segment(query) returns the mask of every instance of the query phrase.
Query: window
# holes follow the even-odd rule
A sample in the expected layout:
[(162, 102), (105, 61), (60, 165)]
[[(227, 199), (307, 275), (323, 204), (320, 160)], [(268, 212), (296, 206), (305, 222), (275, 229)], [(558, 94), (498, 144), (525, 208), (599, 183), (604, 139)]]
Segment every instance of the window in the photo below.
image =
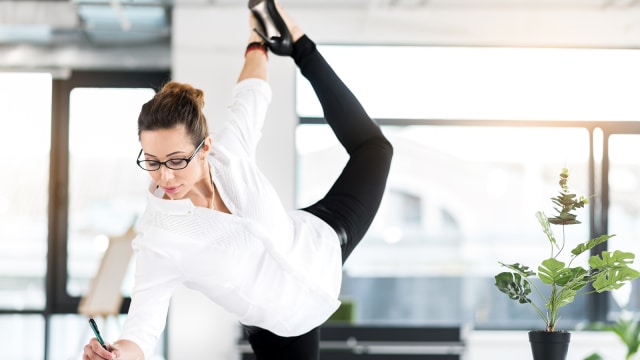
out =
[[(43, 311), (46, 303), (45, 286), (48, 226), (47, 216), (50, 158), (51, 89), (52, 77), (45, 73), (0, 73), (0, 116), (2, 127), (0, 134), (0, 151), (3, 155), (0, 183), (0, 312), (16, 312), (0, 316), (0, 346), (4, 349), (6, 358), (40, 358), (44, 348), (41, 335), (44, 331), (44, 319), (40, 316), (15, 314)], [(20, 340), (27, 338), (33, 338), (33, 334), (38, 334), (31, 343)]]
[[(69, 256), (67, 266), (68, 271), (67, 292), (72, 296), (81, 296), (85, 293), (105, 251), (110, 237), (115, 237), (124, 234), (142, 212), (146, 203), (145, 191), (150, 177), (136, 166), (135, 159), (140, 147), (137, 136), (137, 118), (141, 105), (153, 97), (155, 90), (148, 88), (74, 88), (70, 94), (69, 175), (69, 238), (67, 246)], [(123, 294), (130, 294), (133, 279), (130, 275), (124, 285)]]
[[(163, 72), (91, 72), (75, 71), (70, 78), (54, 81), (54, 139), (56, 146), (52, 156), (57, 162), (51, 176), (58, 181), (61, 196), (52, 193), (53, 211), (50, 215), (53, 250), (49, 252), (50, 283), (54, 285), (47, 289), (47, 297), (50, 305), (47, 330), (48, 356), (55, 358), (76, 357), (83, 341), (91, 337), (85, 318), (77, 315), (80, 298), (86, 292), (108, 242), (108, 236), (122, 235), (134, 221), (138, 213), (144, 206), (148, 176), (137, 167), (135, 159), (140, 147), (137, 137), (137, 118), (140, 108), (168, 78), (168, 74)], [(125, 298), (121, 310), (125, 313), (129, 305), (128, 295), (132, 286), (131, 270), (122, 287)], [(112, 320), (101, 326), (106, 337), (117, 338), (119, 327)], [(160, 343), (157, 354), (162, 354), (163, 348)]]
[[(494, 48), (383, 46), (322, 46), (323, 55), (359, 99), (372, 117), (379, 119), (447, 120), (564, 121), (635, 121), (640, 118), (640, 109), (634, 105), (636, 85), (640, 80), (640, 71), (636, 66), (640, 59), (640, 50)], [(297, 112), (302, 118), (322, 116), (321, 109), (308, 83), (302, 77), (298, 77), (297, 84), (298, 89)]]
[[(479, 327), (507, 326), (514, 318), (535, 322), (538, 316), (531, 308), (519, 307), (494, 288), (492, 279), (499, 269), (498, 262), (534, 264), (548, 251), (546, 237), (540, 230), (534, 213), (539, 210), (551, 211), (547, 199), (557, 193), (557, 177), (566, 160), (571, 164), (573, 189), (588, 194), (588, 170), (589, 132), (581, 128), (524, 128), (465, 126), (384, 126), (383, 130), (394, 146), (394, 158), (386, 193), (377, 216), (367, 235), (346, 264), (343, 296), (356, 301), (360, 321), (393, 323), (472, 322)], [(299, 154), (299, 199), (302, 204), (311, 203), (313, 197), (327, 190), (344, 163), (344, 157), (338, 144), (334, 143), (331, 147)], [(299, 125), (297, 142), (301, 148), (311, 140), (306, 134), (330, 133), (330, 129), (322, 125)], [(588, 212), (580, 214), (584, 224), (570, 228), (572, 236), (583, 240), (589, 235)], [(537, 151), (540, 144), (564, 143), (568, 155), (559, 157), (552, 151)], [(577, 305), (574, 314), (565, 313), (563, 321), (572, 316), (581, 321), (587, 310)], [(465, 151), (457, 146), (463, 140), (468, 148), (476, 151)]]
[[(342, 295), (356, 302), (358, 323), (465, 323), (481, 329), (526, 328), (540, 321), (533, 309), (510, 300), (495, 288), (493, 276), (502, 270), (498, 262), (521, 262), (534, 267), (548, 250), (548, 243), (534, 215), (537, 210), (552, 212), (548, 199), (557, 193), (557, 177), (563, 166), (572, 171), (571, 186), (577, 193), (608, 197), (607, 188), (597, 187), (608, 170), (603, 164), (603, 145), (596, 141), (601, 130), (633, 129), (633, 121), (640, 118), (632, 90), (640, 71), (633, 66), (640, 52), (628, 50), (401, 47), (374, 47), (322, 46), (322, 52), (395, 146), (394, 158), (386, 192), (376, 218), (364, 240), (346, 264)], [(325, 194), (347, 157), (322, 119), (321, 109), (307, 81), (298, 75), (298, 113), (301, 118), (296, 134), (298, 161), (298, 205), (303, 206)], [(611, 225), (630, 235), (633, 213), (634, 177), (628, 154), (639, 153), (627, 145), (635, 141), (611, 138), (611, 172), (612, 202), (609, 214), (624, 212)], [(563, 312), (563, 325), (568, 327), (589, 320), (600, 320), (605, 312), (592, 310), (595, 296), (582, 296)], [(606, 222), (605, 213), (596, 212), (596, 219), (587, 208), (578, 213), (583, 223), (569, 229), (568, 238), (581, 242), (596, 236), (591, 225)], [(388, 66), (401, 60), (402, 66)]]
[[(0, 149), (4, 155), (0, 188), (0, 346), (5, 349), (3, 357), (15, 359), (72, 358), (89, 335), (85, 319), (76, 315), (79, 301), (96, 269), (106, 244), (105, 236), (116, 234), (131, 223), (149, 176), (138, 169), (134, 161), (138, 151), (136, 121), (139, 108), (169, 76), (167, 72), (76, 72), (72, 73), (70, 78), (53, 78), (49, 73), (0, 73), (0, 117), (4, 129), (0, 133)], [(116, 324), (105, 324), (105, 332), (118, 331)], [(124, 296), (131, 284), (123, 284)], [(124, 309), (129, 304), (125, 298)], [(159, 354), (164, 349), (160, 343)]]
[[(608, 232), (617, 235), (609, 241), (609, 247), (613, 250), (617, 249), (634, 252), (638, 257), (640, 253), (640, 234), (638, 220), (640, 213), (640, 163), (637, 158), (640, 148), (640, 134), (614, 134), (609, 137), (609, 160), (610, 166), (608, 180), (610, 191), (609, 202), (610, 200), (608, 219)], [(640, 282), (635, 280), (632, 287), (626, 286), (612, 294), (613, 298), (610, 316), (615, 317), (623, 305), (628, 310), (637, 312), (640, 308), (640, 298), (638, 294)], [(635, 261), (639, 261), (637, 256)]]
[(0, 178), (0, 245), (1, 249), (0, 254), (0, 308), (20, 310), (29, 309), (43, 309), (45, 304), (44, 287), (44, 277), (46, 270), (47, 230), (47, 201), (50, 141), (51, 76), (47, 74), (15, 74), (0, 74), (0, 116), (3, 120), (3, 129), (0, 133), (0, 148), (5, 160), (2, 166), (2, 173), (7, 175)]

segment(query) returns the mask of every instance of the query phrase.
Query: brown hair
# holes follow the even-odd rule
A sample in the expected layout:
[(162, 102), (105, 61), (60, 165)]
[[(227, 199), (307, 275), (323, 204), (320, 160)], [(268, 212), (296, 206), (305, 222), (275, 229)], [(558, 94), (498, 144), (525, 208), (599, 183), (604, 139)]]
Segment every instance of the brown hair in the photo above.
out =
[(140, 137), (141, 132), (147, 130), (170, 129), (182, 124), (191, 138), (194, 145), (199, 144), (208, 134), (207, 122), (202, 110), (204, 106), (204, 92), (188, 84), (172, 81), (165, 84), (155, 96), (149, 101), (143, 105), (138, 118), (138, 137)]

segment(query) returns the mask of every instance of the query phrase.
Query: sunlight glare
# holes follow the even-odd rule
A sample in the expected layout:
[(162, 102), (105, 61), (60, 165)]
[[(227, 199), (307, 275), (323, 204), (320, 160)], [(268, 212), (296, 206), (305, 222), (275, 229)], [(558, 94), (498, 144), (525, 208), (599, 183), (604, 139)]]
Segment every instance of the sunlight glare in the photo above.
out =
[[(43, 122), (49, 125), (51, 117), (51, 88), (52, 76), (48, 73), (0, 73), (0, 108), (2, 112), (2, 122), (6, 131), (0, 132), (0, 141), (3, 149), (20, 149), (23, 155), (40, 155), (49, 153), (51, 132), (49, 126), (40, 126)], [(27, 144), (34, 144), (34, 146), (24, 146)]]
[[(640, 49), (571, 49), (549, 48), (431, 47), (323, 46), (322, 50), (338, 74), (357, 96), (372, 117), (402, 119), (500, 120), (635, 121), (640, 118), (640, 107), (636, 106), (637, 85), (640, 81)], [(319, 116), (322, 112), (310, 86), (298, 75), (298, 113), (302, 116)]]

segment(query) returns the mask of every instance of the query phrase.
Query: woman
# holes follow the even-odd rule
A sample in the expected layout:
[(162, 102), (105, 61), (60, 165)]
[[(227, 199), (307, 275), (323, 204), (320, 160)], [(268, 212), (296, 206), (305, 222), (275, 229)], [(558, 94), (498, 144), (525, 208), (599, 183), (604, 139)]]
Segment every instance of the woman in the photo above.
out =
[[(376, 214), (384, 189), (392, 155), (392, 147), (349, 90), (328, 65), (313, 43), (273, 0), (250, 1), (252, 31), (230, 110), (231, 118), (214, 138), (210, 137), (202, 110), (203, 92), (186, 84), (169, 82), (142, 108), (138, 123), (142, 149), (137, 163), (152, 177), (148, 206), (138, 225), (138, 235), (133, 243), (136, 254), (136, 273), (131, 305), (120, 339), (104, 349), (95, 338), (84, 348), (83, 359), (150, 359), (164, 325), (171, 293), (180, 284), (198, 290), (238, 317), (245, 328), (257, 359), (318, 359), (319, 327), (337, 309), (343, 263), (364, 235)], [(285, 211), (273, 188), (255, 165), (255, 151), (271, 94), (267, 79), (267, 48), (277, 55), (291, 56), (313, 87), (323, 108), (326, 120), (350, 156), (345, 168), (324, 198), (304, 209)]]

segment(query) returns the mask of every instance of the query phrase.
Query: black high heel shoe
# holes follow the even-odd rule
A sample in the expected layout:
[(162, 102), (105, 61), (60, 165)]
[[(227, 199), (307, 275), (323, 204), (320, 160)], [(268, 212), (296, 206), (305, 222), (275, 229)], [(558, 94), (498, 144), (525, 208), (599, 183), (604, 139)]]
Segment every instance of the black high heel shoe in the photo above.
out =
[(276, 8), (274, 0), (250, 0), (248, 6), (256, 18), (261, 27), (253, 30), (265, 41), (265, 43), (274, 54), (284, 56), (290, 56), (293, 51), (292, 37), (284, 21), (278, 12)]

